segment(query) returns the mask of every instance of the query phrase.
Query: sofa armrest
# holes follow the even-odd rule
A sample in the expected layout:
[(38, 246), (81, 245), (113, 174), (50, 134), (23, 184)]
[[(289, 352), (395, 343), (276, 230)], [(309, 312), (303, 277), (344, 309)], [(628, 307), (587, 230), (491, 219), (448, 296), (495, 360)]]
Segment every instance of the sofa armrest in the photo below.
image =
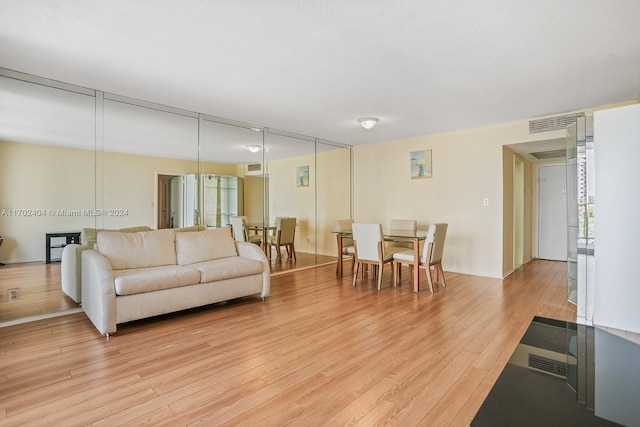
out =
[(263, 264), (263, 290), (261, 295), (263, 299), (270, 295), (270, 264), (263, 250), (257, 245), (253, 243), (240, 241), (235, 241), (236, 249), (239, 256), (245, 258), (261, 261)]
[(63, 248), (61, 263), (61, 283), (62, 291), (77, 303), (81, 303), (81, 276), (82, 272), (81, 268), (82, 264), (81, 259), (81, 253), (88, 248), (84, 245), (74, 244), (68, 244)]
[(104, 335), (108, 335), (116, 332), (116, 297), (113, 276), (111, 266), (106, 257), (91, 249), (88, 249), (82, 252), (82, 308), (99, 332)]

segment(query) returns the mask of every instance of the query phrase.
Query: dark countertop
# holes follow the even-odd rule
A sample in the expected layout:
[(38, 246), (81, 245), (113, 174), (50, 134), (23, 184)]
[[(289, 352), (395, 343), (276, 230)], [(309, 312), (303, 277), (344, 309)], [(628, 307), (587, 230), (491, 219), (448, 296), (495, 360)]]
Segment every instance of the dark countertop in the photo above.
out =
[(535, 316), (510, 359), (473, 420), (470, 426), (593, 426), (640, 425), (640, 346), (598, 328)]

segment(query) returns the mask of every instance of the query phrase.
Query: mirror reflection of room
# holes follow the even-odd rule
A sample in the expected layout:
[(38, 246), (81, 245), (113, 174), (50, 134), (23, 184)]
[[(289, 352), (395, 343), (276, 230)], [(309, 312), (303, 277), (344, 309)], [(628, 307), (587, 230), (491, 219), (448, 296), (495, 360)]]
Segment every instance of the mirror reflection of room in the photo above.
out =
[[(0, 322), (10, 322), (35, 316), (45, 316), (79, 309), (79, 303), (62, 291), (62, 261), (65, 242), (52, 239), (51, 264), (45, 264), (45, 235), (54, 233), (79, 233), (81, 242), (93, 246), (96, 230), (135, 230), (165, 228), (204, 227), (214, 228), (230, 226), (230, 216), (245, 215), (250, 223), (272, 224), (278, 215), (298, 218), (295, 238), (296, 260), (289, 261), (286, 255), (278, 263), (272, 258), (274, 274), (335, 259), (335, 238), (331, 234), (333, 220), (350, 214), (350, 181), (350, 147), (344, 145), (151, 103), (0, 69), (0, 172), (0, 208), (17, 214), (0, 216), (0, 233), (3, 237), (0, 256), (0, 287), (3, 273), (22, 278), (10, 282), (21, 291), (18, 301), (1, 301)], [(309, 180), (300, 187), (297, 172), (300, 166), (308, 166)], [(338, 182), (329, 197), (323, 190)], [(50, 298), (49, 302), (34, 302), (33, 298)]]

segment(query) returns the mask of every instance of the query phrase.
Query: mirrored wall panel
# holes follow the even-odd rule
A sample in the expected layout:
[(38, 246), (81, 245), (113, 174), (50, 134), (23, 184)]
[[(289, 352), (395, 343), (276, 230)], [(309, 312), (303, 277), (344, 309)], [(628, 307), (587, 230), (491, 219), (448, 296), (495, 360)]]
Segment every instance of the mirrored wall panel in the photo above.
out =
[[(331, 233), (335, 219), (351, 217), (351, 147), (347, 145), (162, 105), (3, 69), (0, 69), (0, 237), (0, 263), (21, 264), (60, 260), (64, 244), (47, 244), (49, 234), (73, 234), (74, 243), (83, 230), (136, 228), (229, 227), (231, 216), (245, 216), (261, 239), (262, 248), (270, 254), (276, 249), (266, 243), (278, 233), (275, 227), (277, 217), (295, 217), (295, 251), (306, 257), (305, 266), (313, 265), (319, 255), (336, 257), (335, 237)], [(281, 261), (288, 262), (286, 254)]]
[(348, 219), (352, 217), (351, 192), (352, 188), (351, 169), (351, 148), (326, 141), (319, 140), (317, 146), (316, 164), (317, 170), (316, 177), (317, 183), (316, 187), (318, 232), (317, 239), (318, 253), (322, 255), (333, 255), (337, 253), (337, 243), (336, 236), (332, 233), (336, 219)]
[(198, 119), (197, 115), (170, 109), (164, 110), (134, 103), (125, 99), (114, 100), (104, 97), (104, 132), (97, 170), (103, 185), (96, 188), (97, 207), (101, 212), (99, 226), (106, 229), (117, 229), (141, 226), (154, 228), (188, 226), (197, 223), (198, 199), (197, 175), (199, 170), (198, 153)]
[(0, 262), (13, 263), (45, 260), (48, 250), (50, 259), (60, 259), (62, 247), (54, 241), (48, 249), (45, 234), (76, 231), (95, 223), (95, 218), (89, 214), (94, 205), (95, 187), (95, 140), (94, 136), (95, 120), (95, 92), (79, 88), (75, 91), (65, 85), (48, 86), (36, 78), (33, 82), (22, 80), (23, 75), (9, 73), (9, 77), (0, 75), (0, 236), (4, 237), (0, 251)]

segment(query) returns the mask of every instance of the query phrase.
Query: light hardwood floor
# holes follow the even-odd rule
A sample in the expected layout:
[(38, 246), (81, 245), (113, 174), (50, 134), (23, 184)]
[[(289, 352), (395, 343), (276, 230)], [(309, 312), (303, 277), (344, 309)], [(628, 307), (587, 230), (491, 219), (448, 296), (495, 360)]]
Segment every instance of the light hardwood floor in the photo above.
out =
[[(0, 267), (0, 323), (25, 318), (44, 315), (78, 308), (78, 304), (64, 294), (61, 289), (61, 282), (60, 263), (43, 264), (42, 262), (31, 262), (27, 263), (10, 264)], [(14, 288), (19, 294), (19, 298), (11, 299), (8, 292)]]
[[(66, 311), (79, 309), (79, 305), (61, 291), (61, 263), (45, 264), (41, 262), (30, 262), (28, 263), (19, 263), (0, 266), (0, 328), (4, 324), (12, 324), (25, 319), (44, 317)], [(271, 270), (274, 275), (287, 273), (293, 270), (309, 268), (317, 265), (335, 262), (336, 257), (303, 253), (299, 253), (295, 261), (287, 259), (286, 254), (281, 262), (277, 262), (274, 256), (271, 262)], [(14, 299), (10, 298), (11, 290), (17, 290), (20, 298)]]
[(381, 292), (372, 278), (352, 288), (350, 275), (336, 279), (335, 264), (275, 276), (272, 280), (272, 295), (265, 300), (250, 298), (119, 326), (118, 332), (108, 340), (101, 336), (82, 313), (0, 328), (0, 424), (61, 426), (180, 425), (340, 426), (345, 425), (468, 426), (534, 315), (574, 321), (576, 309), (566, 301), (566, 264), (561, 262), (533, 261), (503, 280), (447, 273), (447, 288), (415, 294), (406, 279), (399, 288), (393, 288), (390, 271), (386, 269)]

